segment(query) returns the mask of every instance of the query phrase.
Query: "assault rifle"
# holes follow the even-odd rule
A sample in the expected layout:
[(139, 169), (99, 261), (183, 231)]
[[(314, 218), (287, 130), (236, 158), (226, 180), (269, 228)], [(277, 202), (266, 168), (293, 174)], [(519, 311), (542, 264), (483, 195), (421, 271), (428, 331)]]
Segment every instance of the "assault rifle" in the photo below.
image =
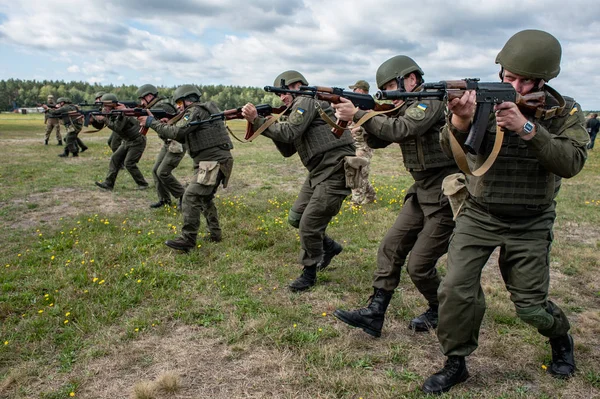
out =
[(117, 105), (119, 102), (129, 108), (135, 108), (140, 107), (139, 103), (135, 101), (97, 101), (99, 102), (89, 103), (81, 103), (77, 105), (80, 107), (98, 107), (100, 108), (107, 105), (112, 104)]
[[(242, 112), (242, 107), (226, 110), (222, 112), (210, 115), (208, 119), (190, 122), (189, 125), (199, 125), (215, 121), (222, 120), (243, 119)], [(270, 104), (262, 104), (254, 106), (255, 107), (259, 116), (267, 116), (275, 113), (277, 114), (282, 112), (286, 109), (285, 105), (274, 109)]]
[(545, 92), (537, 92), (521, 95), (517, 93), (510, 83), (492, 82), (481, 82), (476, 78), (468, 78), (461, 80), (442, 81), (435, 83), (424, 83), (420, 92), (406, 92), (398, 90), (386, 91), (379, 91), (375, 94), (375, 98), (381, 100), (412, 99), (436, 99), (442, 101), (446, 99), (450, 100), (461, 97), (466, 90), (475, 90), (477, 106), (473, 123), (463, 146), (472, 154), (477, 154), (481, 152), (481, 145), (484, 139), (490, 115), (493, 111), (493, 105), (505, 102), (514, 102), (524, 114), (532, 114), (539, 108), (545, 105)]
[[(346, 91), (343, 88), (318, 86), (300, 86), (300, 90), (292, 90), (280, 87), (270, 86), (264, 86), (265, 91), (277, 94), (292, 94), (312, 97), (324, 101), (334, 104), (341, 103), (340, 98), (345, 98), (351, 101), (358, 108), (364, 110), (386, 111), (395, 108), (390, 104), (380, 104), (375, 101), (371, 95)], [(332, 132), (339, 138), (343, 133), (348, 123), (347, 121), (338, 121), (335, 127), (332, 128)]]
[[(127, 108), (123, 109), (112, 109), (108, 112), (98, 111), (81, 111), (85, 115), (84, 124), (86, 127), (90, 124), (90, 120), (92, 116), (102, 116), (107, 117), (119, 115), (138, 117), (143, 116), (149, 116), (150, 112), (156, 119), (164, 119), (162, 118), (172, 119), (179, 114), (172, 114), (162, 109), (155, 109), (133, 108)], [(145, 134), (146, 129), (142, 134)]]

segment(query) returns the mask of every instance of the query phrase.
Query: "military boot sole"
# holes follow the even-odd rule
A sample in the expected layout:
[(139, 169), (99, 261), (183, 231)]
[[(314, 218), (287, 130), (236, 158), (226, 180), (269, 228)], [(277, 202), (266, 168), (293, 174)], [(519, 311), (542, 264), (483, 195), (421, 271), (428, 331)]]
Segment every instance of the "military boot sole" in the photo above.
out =
[(356, 328), (360, 328), (366, 333), (372, 336), (377, 338), (381, 337), (381, 330), (374, 329), (370, 326), (352, 319), (347, 316), (345, 311), (335, 310), (333, 315), (341, 321), (351, 326)]

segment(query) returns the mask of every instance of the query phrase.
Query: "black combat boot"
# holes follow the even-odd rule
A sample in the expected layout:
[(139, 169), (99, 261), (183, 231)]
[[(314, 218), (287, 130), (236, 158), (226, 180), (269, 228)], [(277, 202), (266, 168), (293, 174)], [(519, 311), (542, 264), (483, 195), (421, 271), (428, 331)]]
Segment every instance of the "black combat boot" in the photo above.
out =
[(169, 206), (171, 205), (171, 201), (169, 200), (164, 200), (162, 199), (158, 201), (158, 202), (150, 204), (150, 208), (160, 208), (164, 206)]
[(64, 145), (63, 144), (62, 140), (58, 140), (58, 141), (57, 145), (60, 146)]
[(165, 245), (173, 249), (185, 252), (187, 253), (188, 252), (195, 247), (195, 243), (189, 241), (182, 237), (179, 237), (173, 240), (166, 240)]
[(415, 318), (411, 320), (409, 324), (409, 328), (417, 332), (425, 332), (437, 328), (438, 322), (438, 306), (429, 305), (431, 306), (422, 314)]
[(219, 234), (214, 234), (209, 232), (203, 239), (210, 242), (218, 243), (222, 241), (222, 236)]
[(364, 332), (375, 337), (380, 337), (386, 311), (394, 291), (387, 291), (375, 288), (374, 293), (370, 298), (370, 302), (367, 307), (351, 311), (335, 310), (333, 314), (340, 320), (353, 327), (362, 328)]
[(95, 182), (95, 185), (103, 189), (111, 191), (113, 190), (113, 186), (108, 184), (109, 183), (103, 182)]
[(322, 260), (317, 263), (317, 270), (321, 271), (327, 267), (330, 264), (333, 257), (339, 255), (343, 251), (343, 247), (338, 243), (326, 235), (325, 236), (323, 242), (323, 246), (324, 252)]
[(307, 290), (316, 284), (316, 266), (305, 266), (301, 275), (295, 280), (289, 284), (289, 289), (294, 292), (298, 292)]
[(69, 153), (69, 152), (68, 148), (65, 148), (63, 153), (62, 153), (57, 156), (62, 157), (68, 157)]
[(552, 361), (549, 369), (548, 370), (550, 374), (557, 378), (567, 379), (574, 375), (576, 369), (574, 357), (574, 345), (572, 336), (569, 334), (556, 338), (551, 338), (550, 343), (552, 350)]
[(78, 157), (78, 155), (79, 157), (78, 152), (73, 152), (72, 155), (74, 157)]
[(44, 145), (48, 145), (48, 141), (50, 140), (46, 139), (45, 139), (44, 143), (46, 144)]
[(449, 356), (446, 361), (443, 369), (442, 369), (428, 378), (424, 383), (422, 387), (423, 392), (430, 394), (440, 394), (449, 390), (454, 386), (468, 379), (469, 375), (468, 371), (466, 367), (465, 358), (462, 356)]

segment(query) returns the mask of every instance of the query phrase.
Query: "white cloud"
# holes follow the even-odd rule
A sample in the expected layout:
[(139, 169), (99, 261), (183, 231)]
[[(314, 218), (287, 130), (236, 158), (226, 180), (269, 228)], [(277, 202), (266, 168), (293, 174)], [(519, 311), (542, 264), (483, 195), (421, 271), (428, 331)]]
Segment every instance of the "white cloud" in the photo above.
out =
[[(63, 69), (70, 73), (80, 72), (90, 80), (112, 83), (127, 77), (134, 80), (125, 83), (140, 84), (149, 81), (170, 85), (192, 82), (199, 84), (229, 84), (259, 86), (271, 83), (277, 74), (286, 69), (299, 69), (313, 83), (346, 87), (358, 79), (367, 79), (375, 88), (375, 72), (382, 62), (396, 54), (406, 54), (415, 59), (424, 70), (428, 81), (479, 76), (483, 80), (497, 80), (498, 66), (494, 64), (495, 55), (510, 36), (519, 30), (531, 28), (547, 30), (555, 35), (563, 45), (562, 71), (554, 86), (579, 99), (584, 108), (600, 109), (600, 100), (596, 95), (600, 77), (595, 71), (600, 55), (597, 39), (600, 35), (600, 26), (591, 12), (597, 4), (591, 0), (572, 0), (567, 8), (560, 0), (547, 0), (541, 10), (539, 2), (531, 0), (492, 0), (476, 4), (469, 0), (454, 1), (422, 0), (417, 7), (407, 7), (394, 0), (367, 2), (360, 0), (331, 1), (315, 0), (294, 1), (182, 0), (177, 7), (159, 0), (133, 0), (125, 2), (92, 0), (84, 3), (64, 0), (49, 2), (38, 0), (27, 3), (3, 1), (3, 12), (5, 17), (0, 23), (0, 46), (11, 45), (40, 59), (40, 63), (68, 63)], [(44, 77), (68, 79), (68, 75)], [(47, 71), (56, 71), (59, 67), (48, 67)], [(48, 21), (53, 21), (52, 29), (48, 29)], [(13, 74), (21, 72), (15, 68)]]
[(72, 65), (67, 68), (67, 70), (68, 72), (73, 73), (79, 73), (81, 71), (78, 65)]

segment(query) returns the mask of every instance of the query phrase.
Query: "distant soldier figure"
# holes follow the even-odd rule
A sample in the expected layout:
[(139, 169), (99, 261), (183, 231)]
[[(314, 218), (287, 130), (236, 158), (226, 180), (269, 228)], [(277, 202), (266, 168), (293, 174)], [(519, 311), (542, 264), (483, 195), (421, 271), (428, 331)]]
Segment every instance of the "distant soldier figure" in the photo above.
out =
[[(158, 197), (158, 201), (150, 205), (151, 208), (159, 208), (166, 205), (171, 205), (171, 196), (179, 200), (180, 206), (185, 189), (171, 172), (178, 166), (185, 155), (187, 148), (187, 144), (171, 139), (162, 139), (163, 143), (161, 149), (157, 156), (152, 172)], [(143, 108), (150, 109), (161, 109), (174, 115), (178, 112), (175, 107), (167, 101), (165, 97), (159, 96), (157, 87), (151, 84), (143, 84), (137, 91), (137, 96)]]
[(73, 104), (70, 98), (66, 97), (60, 97), (57, 101), (57, 108), (52, 109), (45, 105), (43, 106), (47, 111), (49, 119), (54, 118), (60, 121), (64, 126), (67, 133), (65, 139), (66, 145), (63, 153), (59, 154), (59, 157), (68, 157), (69, 153), (71, 153), (73, 157), (77, 157), (79, 152), (79, 148), (77, 143), (78, 135), (82, 128), (83, 124), (83, 115), (78, 112), (79, 108)]
[[(357, 205), (367, 204), (376, 200), (376, 193), (369, 180), (370, 166), (370, 162), (373, 155), (373, 149), (369, 147), (364, 138), (364, 129), (361, 127), (353, 127), (351, 123), (350, 127), (353, 138), (355, 142), (356, 152), (356, 156), (366, 159), (367, 161), (366, 165), (361, 168), (362, 178), (359, 180), (361, 183), (360, 187), (352, 189), (352, 202)], [(360, 80), (348, 87), (354, 92), (364, 94), (369, 94), (370, 85), (364, 80)]]
[(593, 149), (594, 145), (594, 142), (598, 132), (600, 129), (600, 122), (597, 118), (598, 115), (596, 113), (592, 113), (586, 122), (586, 128), (590, 137), (590, 142), (588, 146), (588, 149)]
[[(60, 122), (58, 118), (49, 118), (47, 111), (44, 114), (44, 121), (46, 125), (45, 134), (45, 145), (48, 145), (50, 136), (54, 128), (56, 128), (56, 136), (58, 143), (57, 145), (62, 145), (62, 137), (60, 131)], [(49, 108), (53, 108), (57, 105), (54, 100), (54, 97), (51, 93), (47, 98), (47, 105)]]

